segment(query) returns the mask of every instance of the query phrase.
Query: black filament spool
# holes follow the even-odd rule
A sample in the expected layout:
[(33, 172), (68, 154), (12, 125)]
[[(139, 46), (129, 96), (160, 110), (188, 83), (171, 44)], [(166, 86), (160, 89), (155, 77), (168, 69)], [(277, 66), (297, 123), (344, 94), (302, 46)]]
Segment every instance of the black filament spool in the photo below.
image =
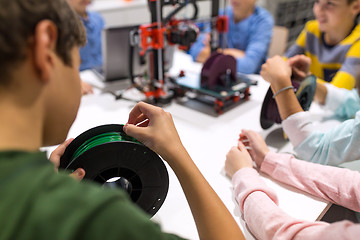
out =
[[(309, 110), (315, 94), (316, 88), (316, 78), (314, 75), (310, 75), (300, 82), (296, 81), (292, 81), (292, 85), (294, 86), (294, 90), (297, 98), (303, 110), (305, 111)], [(273, 93), (270, 86), (264, 99), (261, 110), (260, 117), (260, 124), (263, 129), (267, 129), (271, 127), (274, 123), (278, 123), (278, 124), (282, 122), (278, 109), (275, 99), (273, 97)]]
[(60, 168), (67, 170), (75, 170), (82, 167), (85, 171), (85, 179), (91, 180), (100, 184), (105, 188), (116, 188), (121, 189), (128, 193), (132, 201), (145, 211), (152, 217), (161, 207), (167, 195), (169, 183), (169, 179), (167, 170), (161, 158), (153, 151), (137, 141), (132, 141), (130, 136), (129, 140), (121, 141), (109, 142), (95, 146), (87, 150), (73, 160), (73, 156), (76, 150), (87, 140), (104, 133), (117, 132), (126, 135), (123, 131), (123, 125), (113, 124), (109, 124), (96, 127), (88, 130), (78, 136), (69, 144), (60, 160)]

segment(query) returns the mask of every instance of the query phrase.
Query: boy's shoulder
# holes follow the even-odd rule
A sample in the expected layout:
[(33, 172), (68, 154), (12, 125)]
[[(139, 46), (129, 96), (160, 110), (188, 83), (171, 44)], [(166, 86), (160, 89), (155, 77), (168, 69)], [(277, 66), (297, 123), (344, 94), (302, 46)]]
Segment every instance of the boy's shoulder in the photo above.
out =
[(255, 18), (257, 21), (264, 22), (273, 26), (274, 24), (274, 20), (272, 14), (266, 9), (262, 7), (258, 6), (256, 6), (255, 9), (253, 16), (255, 16)]
[(95, 18), (99, 18), (103, 19), (103, 18), (101, 14), (95, 11), (87, 11), (87, 15)]
[(311, 20), (307, 22), (306, 21), (305, 28), (308, 32), (315, 34), (318, 34), (320, 32), (319, 25), (318, 21), (316, 20)]
[(88, 11), (87, 13), (89, 21), (94, 22), (96, 22), (100, 24), (100, 25), (104, 25), (105, 22), (103, 17), (100, 13), (93, 11)]
[(273, 17), (272, 16), (272, 15), (266, 8), (259, 6), (256, 5), (255, 7), (255, 11), (254, 12), (260, 15), (269, 16)]

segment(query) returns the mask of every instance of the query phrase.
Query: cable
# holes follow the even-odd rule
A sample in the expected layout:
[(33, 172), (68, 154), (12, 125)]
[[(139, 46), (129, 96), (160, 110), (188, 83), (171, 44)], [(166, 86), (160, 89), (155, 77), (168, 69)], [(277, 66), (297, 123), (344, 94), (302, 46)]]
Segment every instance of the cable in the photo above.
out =
[[(163, 22), (164, 25), (175, 15), (182, 9), (188, 5), (188, 1), (187, 1), (183, 3), (179, 3), (179, 7), (178, 7), (167, 15), (164, 19)], [(194, 9), (194, 13), (190, 20), (193, 20), (197, 18), (198, 12), (198, 7), (195, 1), (191, 1), (192, 6), (193, 4)]]

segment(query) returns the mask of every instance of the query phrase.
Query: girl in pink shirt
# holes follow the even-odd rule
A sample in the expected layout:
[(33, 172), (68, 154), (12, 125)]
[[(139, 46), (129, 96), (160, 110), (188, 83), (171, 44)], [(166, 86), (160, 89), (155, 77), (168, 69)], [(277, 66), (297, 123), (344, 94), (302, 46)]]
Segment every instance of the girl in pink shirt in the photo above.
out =
[(360, 224), (356, 224), (349, 221), (342, 221), (330, 224), (325, 222), (318, 221), (314, 222), (296, 219), (288, 215), (277, 206), (278, 200), (276, 195), (273, 190), (266, 186), (253, 166), (253, 161), (255, 162), (260, 171), (281, 182), (288, 184), (311, 194), (355, 211), (360, 211), (360, 173), (346, 169), (312, 163), (299, 160), (288, 154), (281, 154), (270, 152), (263, 138), (256, 132), (247, 130), (243, 130), (240, 135), (240, 139), (237, 146), (231, 148), (226, 157), (225, 168), (226, 172), (232, 179), (236, 199), (246, 222), (250, 230), (257, 239), (345, 239), (359, 239), (360, 233)]

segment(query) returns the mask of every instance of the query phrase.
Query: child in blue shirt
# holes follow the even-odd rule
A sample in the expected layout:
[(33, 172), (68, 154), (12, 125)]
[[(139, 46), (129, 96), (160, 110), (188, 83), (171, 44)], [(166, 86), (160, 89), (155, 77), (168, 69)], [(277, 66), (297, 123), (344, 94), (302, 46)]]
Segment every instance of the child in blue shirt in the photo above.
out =
[[(101, 33), (104, 26), (104, 21), (101, 15), (95, 12), (90, 12), (86, 10), (87, 6), (91, 3), (91, 0), (67, 0), (69, 4), (78, 15), (84, 24), (86, 31), (87, 44), (80, 48), (80, 52), (81, 64), (79, 69), (80, 71), (93, 68), (98, 66), (102, 66), (103, 61), (102, 56), (102, 52)], [(93, 89), (91, 85), (84, 81), (81, 81), (81, 90), (83, 95), (93, 93)]]
[(102, 54), (101, 50), (102, 46), (101, 41), (101, 33), (103, 28), (105, 24), (103, 18), (99, 13), (87, 11), (86, 9), (88, 5), (93, 1), (89, 0), (68, 0), (68, 2), (79, 16), (84, 24), (86, 30), (87, 40), (87, 44), (80, 49), (80, 53), (81, 61), (80, 71), (93, 68), (98, 66), (102, 66)]
[[(225, 48), (223, 52), (225, 54), (234, 56), (237, 61), (237, 72), (248, 74), (258, 73), (267, 56), (268, 49), (272, 35), (272, 30), (274, 23), (273, 18), (268, 11), (255, 5), (256, 0), (232, 0), (231, 5), (224, 10), (220, 11), (220, 15), (226, 14), (229, 18), (229, 30), (226, 34), (224, 44)], [(189, 52), (194, 61), (205, 62), (210, 55), (209, 37), (207, 33), (203, 33), (198, 38), (191, 48)]]

